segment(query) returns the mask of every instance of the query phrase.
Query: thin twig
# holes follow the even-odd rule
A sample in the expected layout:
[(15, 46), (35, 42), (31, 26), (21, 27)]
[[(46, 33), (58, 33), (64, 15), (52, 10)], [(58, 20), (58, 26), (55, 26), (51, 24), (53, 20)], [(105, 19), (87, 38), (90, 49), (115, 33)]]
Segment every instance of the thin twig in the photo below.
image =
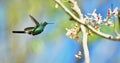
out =
[(114, 22), (114, 31), (117, 36), (120, 36), (120, 35), (117, 30), (116, 28), (116, 24), (115, 17), (113, 18)]
[(73, 0), (69, 0), (69, 2), (73, 4), (73, 6), (71, 8), (78, 14), (80, 19), (83, 20), (83, 14), (82, 14), (77, 2), (78, 1)]
[[(90, 63), (89, 50), (88, 51), (87, 40), (87, 36), (86, 27), (83, 25), (81, 25), (81, 30), (83, 34), (82, 45), (84, 52), (85, 59), (85, 63)], [(73, 4), (73, 5), (72, 9), (79, 15), (79, 19), (83, 22), (85, 23), (85, 21), (83, 19), (83, 14), (82, 14), (80, 9), (77, 3), (77, 1), (73, 0), (69, 0), (69, 2)]]
[(72, 17), (73, 17), (73, 19), (77, 20), (79, 24), (80, 21), (80, 24), (84, 24), (83, 21), (82, 21), (73, 14), (60, 0), (55, 0), (55, 1), (60, 7), (61, 5), (61, 9), (62, 7), (68, 15)]

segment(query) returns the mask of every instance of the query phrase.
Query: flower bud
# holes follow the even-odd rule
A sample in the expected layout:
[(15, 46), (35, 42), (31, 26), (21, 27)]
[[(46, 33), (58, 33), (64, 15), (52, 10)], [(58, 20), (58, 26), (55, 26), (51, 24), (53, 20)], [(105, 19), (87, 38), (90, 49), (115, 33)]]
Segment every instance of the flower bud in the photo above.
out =
[(112, 16), (111, 15), (111, 9), (109, 7), (108, 12), (108, 17)]

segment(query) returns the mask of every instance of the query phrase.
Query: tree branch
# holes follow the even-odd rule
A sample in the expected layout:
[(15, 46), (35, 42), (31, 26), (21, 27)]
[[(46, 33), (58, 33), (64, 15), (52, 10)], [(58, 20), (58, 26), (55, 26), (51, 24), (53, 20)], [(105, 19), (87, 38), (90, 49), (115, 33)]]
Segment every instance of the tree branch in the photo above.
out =
[[(74, 20), (79, 23), (83, 25), (89, 29), (94, 33), (104, 38), (117, 41), (120, 41), (120, 37), (115, 37), (111, 35), (107, 34), (101, 32), (96, 30), (96, 29), (91, 26), (87, 24), (85, 24), (83, 20), (81, 20), (77, 17), (70, 11), (69, 10), (63, 3), (62, 4), (60, 0), (55, 0), (55, 1), (60, 7), (64, 9), (64, 10), (69, 16), (73, 17)], [(80, 17), (82, 17), (81, 15)], [(80, 12), (79, 11), (79, 13), (80, 13)]]
[(80, 21), (80, 24), (84, 24), (81, 20), (74, 15), (63, 3), (62, 4), (60, 0), (55, 0), (55, 1), (60, 7), (64, 9), (64, 10), (69, 16), (74, 17), (72, 18), (78, 21), (78, 24)]
[(90, 63), (89, 50), (88, 51), (87, 40), (87, 36), (86, 27), (83, 25), (81, 25), (81, 30), (83, 34), (82, 44), (84, 52), (85, 59), (85, 63)]
[(82, 14), (77, 2), (78, 1), (73, 0), (69, 0), (69, 2), (73, 4), (73, 6), (71, 8), (78, 14), (80, 19), (83, 20), (83, 14)]

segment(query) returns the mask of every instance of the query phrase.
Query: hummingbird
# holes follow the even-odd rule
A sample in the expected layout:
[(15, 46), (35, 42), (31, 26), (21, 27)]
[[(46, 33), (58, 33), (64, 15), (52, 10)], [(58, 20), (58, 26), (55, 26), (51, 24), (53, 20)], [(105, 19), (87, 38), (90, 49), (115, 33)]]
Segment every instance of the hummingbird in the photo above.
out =
[(43, 21), (39, 23), (33, 16), (29, 15), (29, 16), (31, 19), (35, 24), (35, 26), (33, 27), (27, 27), (23, 30), (25, 31), (12, 31), (12, 33), (26, 33), (30, 35), (34, 35), (32, 36), (37, 35), (43, 32), (46, 25), (49, 24), (54, 24), (52, 23), (48, 23), (45, 21)]

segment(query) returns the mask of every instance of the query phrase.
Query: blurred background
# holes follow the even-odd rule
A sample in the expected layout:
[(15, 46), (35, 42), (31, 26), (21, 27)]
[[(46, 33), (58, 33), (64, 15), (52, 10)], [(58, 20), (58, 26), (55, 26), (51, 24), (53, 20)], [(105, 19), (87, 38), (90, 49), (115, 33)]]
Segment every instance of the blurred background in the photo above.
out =
[[(52, 0), (0, 0), (0, 63), (84, 63), (84, 58), (80, 59), (81, 60), (76, 59), (74, 55), (78, 53), (79, 49), (81, 52), (82, 50), (81, 42), (77, 42), (65, 36), (66, 32), (65, 28), (70, 28), (71, 24), (75, 22), (69, 22), (69, 17), (59, 6), (56, 10), (55, 6), (55, 2)], [(92, 63), (120, 63), (120, 45), (119, 41), (113, 41), (102, 38), (95, 35), (92, 36), (88, 38), (88, 39), (91, 62)], [(120, 10), (120, 0), (78, 0), (80, 8), (81, 8), (83, 13), (85, 14), (90, 13), (96, 8), (97, 9), (97, 13), (100, 13), (103, 17), (104, 19), (107, 14), (107, 9), (110, 8), (111, 8), (111, 4), (115, 5), (113, 6), (115, 9), (116, 5)], [(39, 22), (42, 21), (46, 21), (51, 23), (55, 23), (56, 24), (48, 25), (47, 25), (43, 33), (39, 34), (41, 35), (32, 36), (25, 34), (14, 34), (10, 31), (17, 30), (23, 30), (25, 27), (34, 26), (34, 24), (30, 19), (28, 16), (29, 14), (35, 17)], [(106, 33), (112, 33), (113, 31), (109, 28), (106, 27), (106, 28), (102, 30)]]

